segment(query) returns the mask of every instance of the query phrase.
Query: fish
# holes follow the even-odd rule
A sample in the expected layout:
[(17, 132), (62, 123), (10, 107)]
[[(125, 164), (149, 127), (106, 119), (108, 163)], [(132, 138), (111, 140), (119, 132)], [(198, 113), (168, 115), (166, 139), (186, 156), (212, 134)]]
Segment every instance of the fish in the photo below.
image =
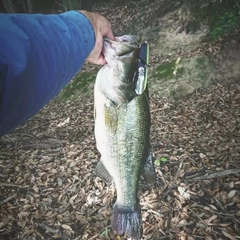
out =
[(105, 57), (107, 64), (100, 69), (97, 75), (94, 88), (95, 122), (95, 133), (96, 145), (101, 157), (95, 169), (95, 174), (109, 184), (113, 183), (116, 187), (117, 197), (113, 207), (111, 222), (112, 229), (115, 233), (120, 235), (125, 234), (133, 240), (138, 240), (142, 238), (143, 231), (141, 213), (141, 209), (138, 196), (138, 187), (141, 174), (147, 183), (154, 183), (156, 178), (150, 142), (150, 115), (149, 98), (147, 89), (140, 94), (136, 93), (136, 81), (134, 81), (138, 66), (138, 60), (140, 49), (140, 37), (133, 35), (123, 35), (113, 40), (106, 38), (104, 40), (103, 53)]

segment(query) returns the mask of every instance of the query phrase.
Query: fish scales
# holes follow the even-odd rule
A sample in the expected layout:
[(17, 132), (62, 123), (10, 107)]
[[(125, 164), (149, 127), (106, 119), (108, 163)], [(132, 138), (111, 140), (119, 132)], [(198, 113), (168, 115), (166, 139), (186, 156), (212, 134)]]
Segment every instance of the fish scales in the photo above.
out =
[[(117, 204), (120, 205), (129, 207), (135, 205), (137, 200), (138, 183), (141, 171), (148, 155), (149, 141), (149, 136), (150, 116), (146, 94), (143, 94), (133, 99), (129, 104), (123, 104), (119, 106), (117, 110), (118, 118), (118, 128), (116, 134), (115, 143), (110, 143), (114, 153), (113, 156), (102, 157), (108, 172), (114, 177), (114, 181), (117, 189)], [(107, 165), (111, 161), (113, 165)]]
[[(114, 182), (117, 190), (117, 200), (113, 207), (112, 222), (112, 229), (119, 234), (125, 233), (133, 239), (141, 239), (142, 233), (142, 227), (141, 212), (138, 197), (138, 185), (141, 173), (143, 173), (144, 178), (151, 174), (155, 175), (150, 152), (150, 113), (147, 93), (145, 92), (138, 96), (135, 92), (133, 84), (128, 79), (132, 80), (136, 65), (136, 58), (139, 46), (136, 43), (136, 38), (131, 36), (124, 36), (119, 38), (117, 42), (109, 40), (104, 42), (105, 57), (108, 63), (99, 72), (96, 80), (94, 93), (95, 101), (95, 134), (97, 147), (101, 155), (101, 159), (96, 168), (96, 174), (108, 183)], [(128, 46), (125, 42), (124, 39), (133, 40)], [(144, 168), (147, 164), (147, 170), (144, 175)], [(156, 178), (149, 176), (151, 180)]]

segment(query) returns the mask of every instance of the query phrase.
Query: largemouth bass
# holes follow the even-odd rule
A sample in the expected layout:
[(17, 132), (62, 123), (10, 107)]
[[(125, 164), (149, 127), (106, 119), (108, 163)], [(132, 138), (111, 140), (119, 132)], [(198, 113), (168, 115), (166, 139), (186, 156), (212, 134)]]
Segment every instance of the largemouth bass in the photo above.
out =
[(150, 147), (150, 113), (148, 99), (148, 95), (146, 91), (139, 95), (135, 92), (135, 84), (133, 80), (137, 70), (137, 60), (140, 50), (139, 37), (126, 35), (121, 37), (117, 37), (115, 41), (109, 39), (105, 39), (103, 52), (108, 63), (99, 70), (96, 80), (94, 92), (95, 102), (95, 136), (98, 149), (101, 155), (101, 159), (96, 168), (95, 173), (106, 182), (115, 184), (117, 192), (117, 200), (113, 207), (112, 219), (111, 222), (113, 230), (120, 235), (124, 233), (129, 237), (136, 240), (141, 239), (143, 230), (142, 227), (141, 210), (138, 198), (138, 185), (141, 173), (148, 182), (155, 182), (155, 174)]

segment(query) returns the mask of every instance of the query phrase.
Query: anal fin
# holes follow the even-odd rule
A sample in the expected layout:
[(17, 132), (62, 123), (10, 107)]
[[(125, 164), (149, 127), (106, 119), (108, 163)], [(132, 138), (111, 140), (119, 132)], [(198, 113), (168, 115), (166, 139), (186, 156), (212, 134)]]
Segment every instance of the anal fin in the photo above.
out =
[(104, 165), (102, 161), (100, 160), (97, 164), (96, 168), (95, 169), (95, 174), (105, 182), (108, 184), (111, 184), (113, 182), (113, 178), (112, 177), (107, 170)]
[(150, 149), (149, 154), (143, 169), (142, 171), (142, 175), (144, 179), (148, 184), (152, 184), (156, 182), (156, 175), (154, 166), (153, 161), (153, 155), (151, 150)]

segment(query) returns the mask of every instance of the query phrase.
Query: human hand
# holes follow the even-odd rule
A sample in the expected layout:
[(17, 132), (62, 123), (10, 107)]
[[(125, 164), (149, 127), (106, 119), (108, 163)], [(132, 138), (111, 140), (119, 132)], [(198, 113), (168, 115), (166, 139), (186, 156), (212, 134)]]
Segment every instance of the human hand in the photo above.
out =
[(96, 40), (94, 48), (88, 57), (87, 60), (89, 62), (102, 65), (106, 63), (105, 57), (102, 53), (103, 45), (103, 37), (107, 37), (113, 40), (115, 39), (114, 35), (111, 28), (111, 23), (103, 16), (97, 13), (94, 13), (83, 10), (79, 11), (86, 16), (88, 18), (92, 25), (95, 32), (95, 36)]

